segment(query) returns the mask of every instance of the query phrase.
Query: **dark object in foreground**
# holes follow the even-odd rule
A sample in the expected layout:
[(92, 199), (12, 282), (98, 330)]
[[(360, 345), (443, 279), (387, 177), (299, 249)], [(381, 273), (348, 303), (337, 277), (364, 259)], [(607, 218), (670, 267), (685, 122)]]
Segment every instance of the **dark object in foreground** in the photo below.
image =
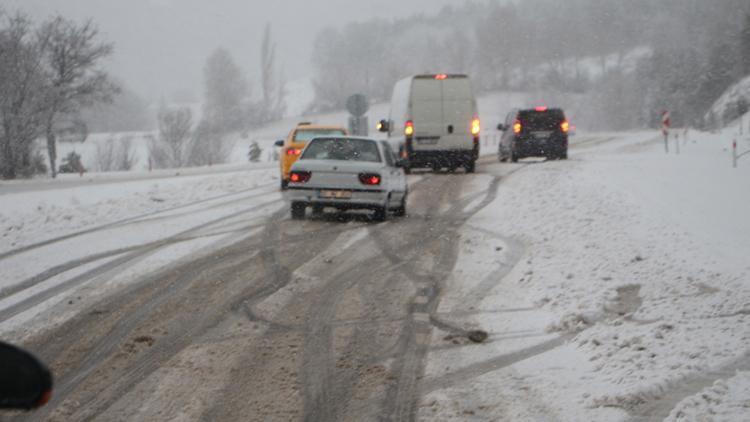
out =
[(467, 335), (468, 339), (475, 343), (482, 343), (488, 338), (488, 334), (486, 331), (480, 330), (473, 330), (467, 333)]
[(52, 376), (47, 367), (31, 354), (17, 347), (0, 341), (0, 409), (30, 409), (42, 406), (50, 400), (52, 392)]

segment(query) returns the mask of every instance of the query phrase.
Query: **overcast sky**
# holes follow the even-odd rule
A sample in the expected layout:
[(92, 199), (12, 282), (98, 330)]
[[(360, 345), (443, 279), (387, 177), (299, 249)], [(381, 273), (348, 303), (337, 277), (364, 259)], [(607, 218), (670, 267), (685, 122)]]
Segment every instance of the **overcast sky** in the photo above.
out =
[(317, 32), (325, 26), (340, 26), (352, 21), (359, 21), (375, 17), (391, 18), (419, 12), (432, 13), (445, 5), (460, 3), (455, 0), (0, 0), (0, 5), (7, 10), (23, 10), (39, 21), (57, 12), (76, 20), (91, 18), (97, 23), (105, 39), (115, 44), (115, 52), (107, 65), (112, 73), (145, 98), (153, 99), (184, 91), (200, 96), (202, 89), (202, 70), (205, 59), (212, 50), (220, 46), (228, 49), (257, 85), (259, 47), (265, 22), (271, 23), (278, 50), (277, 55), (288, 80), (310, 76), (309, 61), (312, 42)]

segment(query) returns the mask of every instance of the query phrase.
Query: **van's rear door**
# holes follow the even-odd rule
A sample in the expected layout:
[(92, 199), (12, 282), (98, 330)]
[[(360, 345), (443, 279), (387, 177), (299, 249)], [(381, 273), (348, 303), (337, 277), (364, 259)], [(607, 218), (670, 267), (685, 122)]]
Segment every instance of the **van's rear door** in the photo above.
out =
[(441, 149), (450, 150), (461, 150), (465, 149), (469, 150), (473, 148), (473, 137), (471, 134), (471, 122), (476, 116), (476, 105), (470, 81), (468, 77), (462, 75), (460, 76), (450, 76), (442, 81), (442, 87), (443, 99), (442, 103), (443, 109), (443, 133), (441, 137), (440, 144)]
[(437, 80), (433, 77), (418, 76), (413, 79), (411, 94), (411, 118), (413, 121), (415, 129), (415, 135), (413, 146), (414, 150), (426, 150), (437, 149), (443, 130), (443, 126), (442, 81)]

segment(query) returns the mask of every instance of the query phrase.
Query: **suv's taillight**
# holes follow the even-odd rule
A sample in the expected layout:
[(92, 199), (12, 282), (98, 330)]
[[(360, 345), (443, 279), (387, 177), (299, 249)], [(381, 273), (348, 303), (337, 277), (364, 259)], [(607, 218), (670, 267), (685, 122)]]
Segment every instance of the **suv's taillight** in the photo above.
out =
[(566, 120), (561, 123), (560, 127), (563, 133), (568, 133), (569, 129), (569, 122)]
[(412, 136), (414, 133), (414, 126), (413, 121), (410, 120), (405, 123), (404, 134), (407, 136)]
[(515, 134), (520, 134), (522, 130), (522, 125), (520, 121), (516, 121), (513, 126), (513, 130)]
[(294, 171), (290, 173), (290, 182), (295, 183), (305, 183), (309, 181), (311, 177), (311, 172), (303, 171)]
[(362, 184), (371, 186), (380, 185), (380, 184), (382, 180), (381, 176), (379, 174), (369, 173), (362, 173), (360, 174), (359, 175), (359, 179)]

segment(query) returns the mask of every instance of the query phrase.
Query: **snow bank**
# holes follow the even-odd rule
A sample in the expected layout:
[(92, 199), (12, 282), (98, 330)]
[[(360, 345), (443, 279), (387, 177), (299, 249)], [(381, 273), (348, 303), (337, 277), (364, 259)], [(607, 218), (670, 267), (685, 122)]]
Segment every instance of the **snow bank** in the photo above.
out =
[(726, 380), (718, 380), (714, 384), (695, 395), (681, 401), (665, 421), (669, 422), (707, 420), (736, 421), (746, 420), (750, 409), (750, 372), (742, 372)]
[[(681, 155), (665, 154), (657, 134), (619, 135), (598, 146), (585, 139), (572, 149), (570, 162), (531, 162), (499, 187), (498, 200), (475, 216), (476, 224), (526, 244), (526, 253), (506, 279), (528, 294), (528, 300), (554, 316), (555, 321), (547, 326), (547, 332), (575, 335), (568, 348), (554, 349), (545, 354), (550, 366), (516, 365), (515, 370), (543, 385), (558, 385), (559, 370), (567, 373), (566, 388), (578, 392), (574, 401), (591, 410), (613, 407), (633, 412), (668, 393), (684, 379), (729, 365), (750, 350), (750, 205), (750, 160), (732, 169), (730, 148), (734, 127), (716, 135), (694, 133), (681, 140)], [(571, 367), (570, 348), (591, 365), (584, 367)], [(541, 394), (553, 397), (559, 393), (544, 388)], [(570, 401), (571, 396), (563, 394), (560, 399)]]
[(64, 185), (58, 188), (53, 184), (46, 185), (44, 190), (31, 190), (35, 185), (29, 184), (30, 191), (4, 194), (0, 195), (3, 205), (0, 211), (0, 253), (77, 231), (149, 213), (159, 212), (175, 207), (228, 194), (237, 193), (264, 185), (276, 189), (276, 168), (253, 172), (243, 171), (205, 175), (176, 176), (161, 178), (137, 180), (149, 174), (133, 172), (124, 175), (137, 179), (131, 181), (116, 179), (108, 182), (106, 178), (96, 184), (96, 176), (71, 187)]

